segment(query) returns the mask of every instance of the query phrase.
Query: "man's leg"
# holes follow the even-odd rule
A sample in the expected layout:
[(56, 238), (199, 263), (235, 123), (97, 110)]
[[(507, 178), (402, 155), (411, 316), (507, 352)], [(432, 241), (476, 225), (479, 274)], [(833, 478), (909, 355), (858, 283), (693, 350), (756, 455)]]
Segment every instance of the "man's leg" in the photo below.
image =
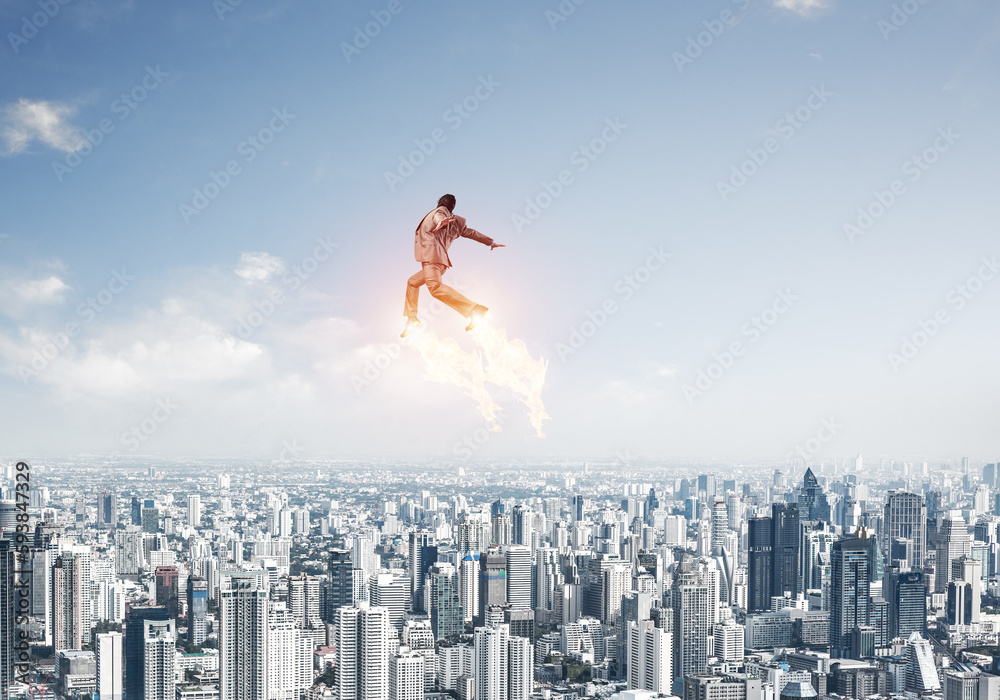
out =
[(477, 305), (456, 290), (442, 283), (441, 277), (446, 269), (445, 265), (434, 263), (423, 263), (423, 278), (428, 290), (433, 297), (441, 301), (458, 312), (464, 318), (470, 317)]
[(404, 305), (404, 315), (408, 318), (416, 318), (418, 305), (419, 289), (425, 282), (424, 270), (420, 270), (408, 279)]

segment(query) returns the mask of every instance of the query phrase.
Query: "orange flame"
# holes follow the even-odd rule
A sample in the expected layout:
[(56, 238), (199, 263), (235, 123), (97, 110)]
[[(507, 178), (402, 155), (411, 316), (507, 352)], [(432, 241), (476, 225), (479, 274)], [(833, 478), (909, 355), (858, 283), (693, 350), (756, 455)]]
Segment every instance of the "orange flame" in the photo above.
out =
[(481, 416), (490, 424), (492, 431), (498, 432), (502, 430), (497, 418), (500, 407), (494, 400), (486, 386), (487, 382), (511, 389), (515, 396), (528, 410), (528, 418), (538, 437), (544, 437), (542, 422), (550, 419), (546, 412), (541, 396), (547, 365), (545, 358), (532, 359), (523, 340), (508, 340), (505, 329), (492, 327), (485, 320), (469, 333), (475, 343), (482, 350), (464, 351), (453, 338), (440, 339), (428, 329), (421, 329), (405, 342), (418, 351), (426, 364), (425, 379), (455, 385), (463, 395), (473, 399)]

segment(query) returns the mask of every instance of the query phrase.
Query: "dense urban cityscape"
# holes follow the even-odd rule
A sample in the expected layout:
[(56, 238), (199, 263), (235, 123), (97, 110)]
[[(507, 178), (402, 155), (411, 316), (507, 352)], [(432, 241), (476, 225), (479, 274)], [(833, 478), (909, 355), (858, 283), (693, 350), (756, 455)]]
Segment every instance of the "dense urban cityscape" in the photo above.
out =
[(200, 462), (89, 457), (47, 464), (7, 462), (1, 511), (3, 698), (98, 700), (403, 700), (446, 697), (466, 700), (682, 697), (686, 700), (903, 697), (985, 700), (998, 697), (1000, 471), (996, 463), (875, 461), (861, 456), (819, 464), (671, 465), (625, 462), (473, 463), (444, 469), (430, 464)]

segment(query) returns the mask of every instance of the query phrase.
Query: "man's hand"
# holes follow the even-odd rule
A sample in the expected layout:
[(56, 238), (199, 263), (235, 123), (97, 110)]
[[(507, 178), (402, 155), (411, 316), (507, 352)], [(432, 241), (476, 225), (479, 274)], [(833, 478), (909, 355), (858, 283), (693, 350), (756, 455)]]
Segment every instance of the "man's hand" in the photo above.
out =
[(441, 220), (437, 225), (431, 232), (436, 232), (454, 221), (456, 217), (452, 216)]
[(501, 248), (506, 246), (503, 244), (495, 243), (495, 242), (490, 246), (490, 250), (492, 250), (496, 248)]

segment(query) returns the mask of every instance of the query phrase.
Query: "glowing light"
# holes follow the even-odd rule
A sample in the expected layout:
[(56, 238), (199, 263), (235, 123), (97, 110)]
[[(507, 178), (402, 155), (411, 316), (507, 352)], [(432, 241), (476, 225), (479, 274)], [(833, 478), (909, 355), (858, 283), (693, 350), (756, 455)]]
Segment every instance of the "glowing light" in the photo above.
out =
[(488, 383), (511, 389), (517, 400), (527, 408), (528, 418), (538, 437), (544, 437), (542, 422), (551, 419), (546, 412), (541, 396), (547, 365), (545, 358), (532, 359), (525, 343), (518, 339), (508, 340), (505, 329), (494, 327), (484, 319), (468, 334), (479, 348), (466, 353), (453, 338), (439, 339), (430, 329), (421, 329), (408, 338), (406, 344), (418, 351), (426, 364), (425, 379), (456, 386), (461, 393), (475, 401), (477, 410), (494, 432), (502, 431), (496, 416), (500, 409), (486, 385)]

